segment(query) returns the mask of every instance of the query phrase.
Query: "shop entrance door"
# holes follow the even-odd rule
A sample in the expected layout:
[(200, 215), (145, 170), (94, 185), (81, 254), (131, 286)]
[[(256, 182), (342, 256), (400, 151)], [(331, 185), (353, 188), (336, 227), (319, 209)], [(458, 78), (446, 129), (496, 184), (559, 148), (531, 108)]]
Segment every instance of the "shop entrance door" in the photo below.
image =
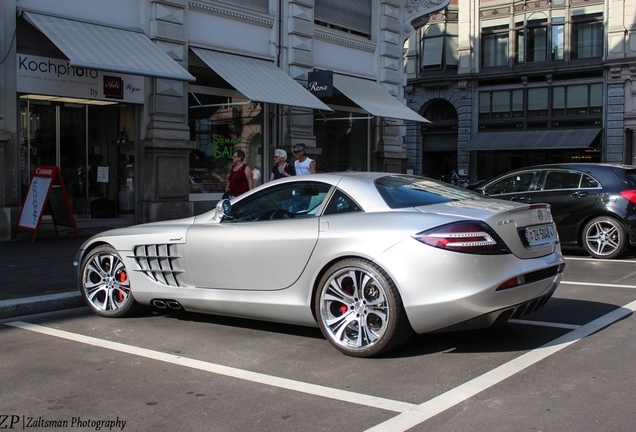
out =
[(21, 173), (23, 193), (28, 186), (33, 167), (37, 165), (52, 165), (60, 168), (72, 208), (76, 218), (112, 218), (134, 214), (134, 146), (135, 111), (134, 106), (122, 104), (95, 105), (67, 102), (59, 103), (48, 100), (44, 97), (29, 95), (21, 98)]

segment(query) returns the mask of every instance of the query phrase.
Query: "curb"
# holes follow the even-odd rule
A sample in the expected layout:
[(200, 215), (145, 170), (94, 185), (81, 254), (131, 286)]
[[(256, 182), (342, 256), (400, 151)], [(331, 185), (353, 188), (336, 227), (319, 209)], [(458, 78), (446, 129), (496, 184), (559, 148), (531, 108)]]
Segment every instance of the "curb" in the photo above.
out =
[(45, 295), (0, 301), (0, 319), (33, 314), (55, 311), (66, 309), (81, 307), (85, 306), (84, 300), (79, 292), (66, 292), (62, 293)]

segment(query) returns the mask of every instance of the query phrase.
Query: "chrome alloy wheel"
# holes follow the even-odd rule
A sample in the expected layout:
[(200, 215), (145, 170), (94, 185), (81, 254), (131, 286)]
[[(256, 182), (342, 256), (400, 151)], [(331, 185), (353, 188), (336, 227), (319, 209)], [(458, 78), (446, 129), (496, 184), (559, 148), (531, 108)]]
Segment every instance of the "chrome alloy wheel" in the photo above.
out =
[(604, 216), (593, 219), (585, 226), (583, 233), (584, 246), (588, 253), (597, 258), (604, 258), (608, 259), (617, 257), (623, 253), (627, 245), (627, 239), (625, 231), (620, 222), (613, 218)]
[(317, 295), (316, 310), (320, 326), (330, 343), (343, 353), (358, 357), (369, 357), (391, 349), (404, 342), (412, 331), (405, 318), (401, 300), (393, 282), (379, 268), (363, 260), (349, 259), (335, 264), (322, 279)]
[(128, 272), (117, 251), (106, 244), (97, 248), (90, 252), (83, 261), (80, 285), (84, 300), (91, 309), (99, 315), (113, 317), (121, 317), (131, 312), (137, 304), (131, 293), (130, 283)]

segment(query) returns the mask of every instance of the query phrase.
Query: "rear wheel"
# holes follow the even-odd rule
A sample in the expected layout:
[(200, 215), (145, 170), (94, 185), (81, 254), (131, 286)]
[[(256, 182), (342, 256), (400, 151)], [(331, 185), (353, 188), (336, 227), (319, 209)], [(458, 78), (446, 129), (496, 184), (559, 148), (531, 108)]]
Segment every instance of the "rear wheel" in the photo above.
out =
[(102, 245), (89, 252), (82, 261), (80, 276), (80, 289), (85, 302), (96, 314), (107, 317), (123, 317), (131, 314), (139, 308), (139, 304), (135, 300), (132, 294), (127, 270), (118, 252), (111, 245)]
[(314, 305), (317, 318), (323, 334), (334, 347), (345, 354), (356, 357), (371, 357), (399, 347), (411, 336), (412, 330), (405, 313), (401, 298), (394, 283), (382, 269), (372, 263), (362, 259), (345, 259), (333, 265), (322, 278), (316, 293)]
[(587, 223), (583, 231), (582, 240), (584, 247), (589, 254), (594, 257), (608, 259), (615, 258), (621, 255), (625, 250), (627, 246), (627, 234), (622, 224), (617, 220), (611, 217), (604, 216), (593, 219)]

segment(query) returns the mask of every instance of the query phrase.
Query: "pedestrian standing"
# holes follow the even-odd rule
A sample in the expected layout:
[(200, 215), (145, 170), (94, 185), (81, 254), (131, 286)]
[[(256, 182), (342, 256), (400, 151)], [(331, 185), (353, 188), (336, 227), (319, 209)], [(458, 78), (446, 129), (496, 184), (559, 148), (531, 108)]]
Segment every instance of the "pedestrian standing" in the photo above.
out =
[(246, 162), (245, 164), (245, 153), (241, 150), (236, 150), (233, 155), (233, 163), (230, 174), (228, 176), (228, 182), (226, 188), (229, 200), (248, 191), (253, 188), (253, 175), (252, 170)]
[(282, 149), (276, 149), (274, 152), (274, 161), (275, 163), (272, 169), (270, 177), (270, 181), (275, 179), (292, 176), (296, 175), (295, 168), (286, 161), (287, 157), (287, 152)]
[(298, 176), (302, 175), (315, 174), (316, 172), (316, 162), (312, 159), (307, 156), (306, 151), (306, 147), (304, 143), (299, 143), (293, 146), (293, 152), (296, 159), (294, 163), (295, 172)]

